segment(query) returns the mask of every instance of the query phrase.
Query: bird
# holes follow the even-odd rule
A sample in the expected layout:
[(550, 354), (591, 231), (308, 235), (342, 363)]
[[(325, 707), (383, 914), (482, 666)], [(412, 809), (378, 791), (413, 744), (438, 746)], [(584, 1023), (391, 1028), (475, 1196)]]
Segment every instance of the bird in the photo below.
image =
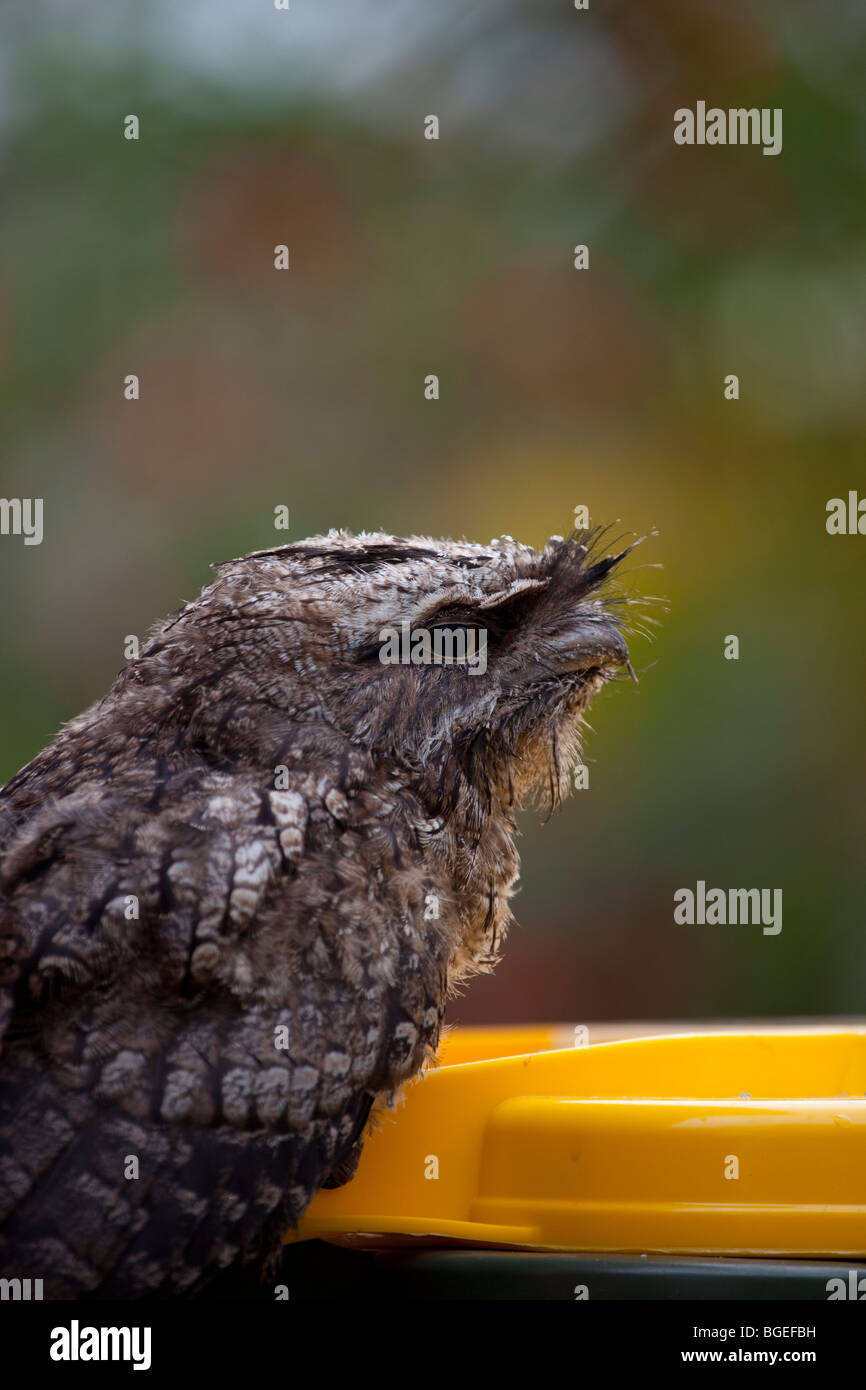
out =
[(584, 713), (591, 697), (614, 678), (631, 675), (625, 593), (613, 572), (634, 546), (605, 555), (606, 531), (586, 529), (534, 548), (503, 535), (489, 544), (338, 530), (217, 564), (214, 582), (155, 629), (103, 698), (73, 720), (0, 791), (0, 1268), (7, 1278), (41, 1277), (48, 1299), (156, 1299), (194, 1296), (227, 1269), (272, 1270), (283, 1240), (319, 1189), (351, 1180), (370, 1124), (405, 1084), (435, 1061), (447, 1003), (469, 977), (498, 963), (519, 871), (516, 811), (560, 804), (580, 757)]

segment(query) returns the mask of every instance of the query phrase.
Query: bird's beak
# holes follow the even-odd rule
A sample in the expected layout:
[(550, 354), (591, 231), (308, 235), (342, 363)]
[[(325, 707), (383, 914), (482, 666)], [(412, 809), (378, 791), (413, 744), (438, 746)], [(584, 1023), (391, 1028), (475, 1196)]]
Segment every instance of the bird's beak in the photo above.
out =
[(631, 673), (628, 647), (618, 627), (607, 616), (583, 615), (578, 617), (551, 640), (557, 666), (563, 674), (607, 667), (627, 667)]

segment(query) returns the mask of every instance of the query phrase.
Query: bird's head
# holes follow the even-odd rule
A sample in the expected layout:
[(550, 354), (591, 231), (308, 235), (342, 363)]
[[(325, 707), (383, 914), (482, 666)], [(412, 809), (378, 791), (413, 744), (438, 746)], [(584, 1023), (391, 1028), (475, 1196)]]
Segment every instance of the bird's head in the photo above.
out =
[(155, 638), (160, 650), (175, 637), (198, 648), (194, 663), (206, 697), (209, 670), (219, 666), (222, 697), (234, 703), (234, 714), (204, 705), (195, 716), (203, 728), (219, 723), (222, 738), (243, 737), (248, 701), (256, 701), (259, 727), (272, 730), (277, 746), (280, 730), (314, 730), (324, 750), (352, 745), (409, 770), (429, 804), (445, 803), (459, 785), (473, 788), (480, 805), (518, 806), (536, 791), (555, 803), (564, 791), (579, 750), (579, 719), (591, 696), (611, 678), (631, 669), (623, 631), (626, 598), (611, 591), (607, 578), (632, 547), (605, 556), (602, 534), (582, 532), (566, 540), (555, 536), (540, 550), (503, 537), (486, 545), (332, 531), (328, 536), (253, 554), (219, 566), (219, 579)]

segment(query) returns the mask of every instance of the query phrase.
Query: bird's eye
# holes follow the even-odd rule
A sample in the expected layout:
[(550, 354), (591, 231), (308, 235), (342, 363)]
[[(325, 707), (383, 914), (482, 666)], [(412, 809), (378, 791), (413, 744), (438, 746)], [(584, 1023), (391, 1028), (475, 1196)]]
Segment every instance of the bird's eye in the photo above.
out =
[(486, 665), (486, 630), (477, 625), (441, 623), (430, 629), (433, 652), (433, 660), (438, 664), (452, 664), (477, 666), (484, 655)]
[[(383, 628), (378, 635), (378, 645), (375, 650), (375, 657), (382, 665), (465, 665), (476, 671), (486, 670), (487, 633), (485, 628), (473, 624), (443, 621), (414, 628), (406, 621), (397, 626)], [(372, 652), (367, 648), (366, 657), (370, 658)]]
[(444, 622), (428, 628), (431, 638), (435, 644), (440, 644), (446, 647), (458, 647), (465, 646), (471, 648), (477, 647), (485, 630), (477, 626), (466, 624), (453, 624)]

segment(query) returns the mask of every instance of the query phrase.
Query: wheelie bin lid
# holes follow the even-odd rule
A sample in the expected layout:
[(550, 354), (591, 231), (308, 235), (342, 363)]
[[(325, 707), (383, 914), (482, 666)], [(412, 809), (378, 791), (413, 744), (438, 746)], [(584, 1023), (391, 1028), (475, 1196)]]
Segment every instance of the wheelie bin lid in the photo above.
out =
[(444, 1040), (435, 1064), (406, 1088), (368, 1136), (355, 1177), (342, 1188), (320, 1191), (288, 1241), (316, 1239), (373, 1247), (463, 1244), (477, 1247), (540, 1250), (808, 1257), (866, 1256), (866, 1020), (840, 1022), (718, 1025), (541, 1025), (529, 1028), (455, 1029)]

